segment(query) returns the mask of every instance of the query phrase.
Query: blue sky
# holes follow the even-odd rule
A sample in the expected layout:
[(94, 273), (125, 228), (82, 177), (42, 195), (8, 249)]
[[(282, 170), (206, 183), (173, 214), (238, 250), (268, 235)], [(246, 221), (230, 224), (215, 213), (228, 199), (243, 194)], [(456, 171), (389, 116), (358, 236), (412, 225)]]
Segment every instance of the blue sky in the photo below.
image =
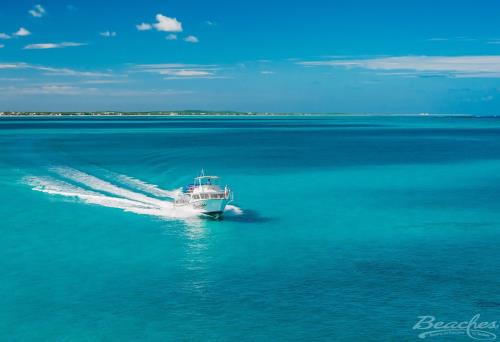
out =
[(109, 110), (138, 111), (192, 109), (291, 112), (410, 113), (449, 113), (500, 114), (500, 4), (496, 1), (271, 1), (147, 1), (58, 1), (54, 0), (36, 1), (17, 0), (0, 3), (0, 110), (54, 111)]

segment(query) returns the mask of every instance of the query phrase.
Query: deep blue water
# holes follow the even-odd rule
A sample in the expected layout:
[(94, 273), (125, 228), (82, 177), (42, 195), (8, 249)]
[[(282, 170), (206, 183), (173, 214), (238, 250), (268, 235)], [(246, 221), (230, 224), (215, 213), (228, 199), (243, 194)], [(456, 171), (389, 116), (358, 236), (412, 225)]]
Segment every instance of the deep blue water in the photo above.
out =
[[(479, 313), (484, 321), (500, 320), (500, 118), (381, 117), (246, 117), (226, 118), (141, 117), (73, 118), (0, 118), (0, 340), (17, 341), (262, 341), (319, 340), (361, 341), (418, 340), (414, 325), (420, 315), (432, 315), (444, 321), (464, 321)], [(187, 184), (202, 168), (221, 177), (235, 192), (235, 204), (222, 221), (177, 216), (170, 208), (150, 208), (163, 192)]]

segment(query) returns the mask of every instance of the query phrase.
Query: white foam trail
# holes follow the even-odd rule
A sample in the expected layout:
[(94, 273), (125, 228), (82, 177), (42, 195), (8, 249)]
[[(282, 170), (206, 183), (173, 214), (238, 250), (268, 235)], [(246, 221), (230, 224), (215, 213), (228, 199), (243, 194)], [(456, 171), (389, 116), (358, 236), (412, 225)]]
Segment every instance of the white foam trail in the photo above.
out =
[(243, 214), (243, 210), (240, 208), (236, 206), (228, 204), (229, 205), (226, 205), (225, 211), (230, 212), (231, 212), (235, 215), (241, 215)]
[(145, 209), (152, 208), (142, 203), (133, 201), (126, 199), (107, 196), (96, 192), (90, 191), (56, 179), (46, 176), (48, 177), (25, 177), (24, 182), (32, 187), (33, 190), (61, 196), (76, 198), (84, 201), (88, 203), (98, 204), (104, 206), (118, 208), (125, 210), (134, 209)]
[[(120, 188), (98, 178), (81, 172), (77, 170), (67, 168), (59, 169), (63, 175), (69, 176), (67, 178), (83, 184), (97, 191), (88, 190), (78, 186), (48, 176), (42, 177), (38, 177), (32, 176), (24, 178), (24, 182), (32, 187), (33, 190), (80, 200), (86, 203), (121, 209), (128, 212), (133, 212), (138, 214), (149, 215), (165, 219), (181, 219), (192, 222), (198, 221), (199, 212), (189, 207), (175, 207), (172, 202), (162, 201), (131, 191)], [(104, 191), (121, 197), (110, 196), (101, 192)]]
[(176, 190), (172, 191), (165, 190), (160, 188), (156, 185), (150, 184), (141, 180), (129, 176), (113, 173), (108, 173), (121, 183), (143, 192), (159, 197), (170, 198), (174, 198), (178, 195)]
[(101, 192), (105, 192), (110, 194), (140, 202), (156, 206), (161, 208), (171, 203), (147, 196), (141, 193), (138, 193), (115, 185), (111, 183), (96, 177), (72, 168), (64, 167), (57, 167), (52, 169), (52, 171), (67, 179), (80, 183), (88, 187)]

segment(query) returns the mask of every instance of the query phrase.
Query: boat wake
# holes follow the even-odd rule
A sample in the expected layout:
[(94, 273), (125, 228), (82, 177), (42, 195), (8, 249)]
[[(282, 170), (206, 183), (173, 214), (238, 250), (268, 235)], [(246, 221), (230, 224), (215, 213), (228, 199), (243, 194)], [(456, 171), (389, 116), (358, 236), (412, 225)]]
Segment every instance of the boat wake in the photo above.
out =
[[(33, 190), (73, 199), (90, 204), (119, 209), (137, 214), (154, 216), (163, 219), (180, 220), (196, 220), (200, 218), (201, 213), (193, 208), (189, 207), (180, 207), (174, 206), (173, 201), (180, 190), (165, 190), (156, 185), (128, 176), (107, 171), (103, 172), (104, 176), (99, 177), (70, 167), (54, 167), (48, 170), (51, 175), (41, 176), (25, 176), (23, 182), (30, 186)], [(227, 205), (226, 210), (230, 215), (242, 215), (242, 211), (239, 207), (232, 205)]]

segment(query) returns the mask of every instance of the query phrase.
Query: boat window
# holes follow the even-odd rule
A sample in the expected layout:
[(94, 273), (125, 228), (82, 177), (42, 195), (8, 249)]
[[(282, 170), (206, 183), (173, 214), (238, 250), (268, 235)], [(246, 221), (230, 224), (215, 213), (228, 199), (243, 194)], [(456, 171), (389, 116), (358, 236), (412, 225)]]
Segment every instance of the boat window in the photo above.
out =
[(193, 198), (195, 199), (199, 199), (199, 195), (194, 195)]

